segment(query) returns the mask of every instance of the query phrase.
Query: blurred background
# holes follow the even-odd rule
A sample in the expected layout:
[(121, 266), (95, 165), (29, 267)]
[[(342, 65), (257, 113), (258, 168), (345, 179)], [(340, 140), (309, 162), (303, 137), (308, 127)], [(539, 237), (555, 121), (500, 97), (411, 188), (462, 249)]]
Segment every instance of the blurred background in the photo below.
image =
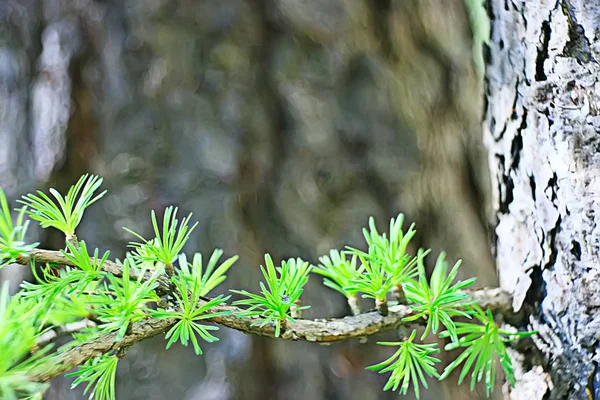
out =
[[(12, 201), (32, 189), (67, 188), (86, 172), (102, 175), (108, 194), (87, 211), (77, 236), (115, 257), (122, 257), (129, 239), (122, 226), (150, 236), (150, 209), (160, 211), (173, 203), (200, 223), (185, 251), (209, 253), (217, 247), (241, 257), (218, 292), (234, 288), (256, 290), (264, 252), (278, 259), (299, 256), (314, 263), (331, 249), (350, 245), (363, 248), (361, 229), (373, 215), (381, 231), (399, 211), (418, 226), (414, 245), (433, 248), (430, 263), (443, 248), (452, 261), (463, 258), (462, 276), (478, 276), (478, 287), (497, 285), (491, 245), (487, 156), (481, 142), (483, 80), (474, 64), (473, 29), (463, 0), (0, 0), (0, 183)], [(381, 391), (387, 378), (363, 369), (388, 357), (390, 348), (377, 348), (375, 340), (397, 340), (395, 331), (379, 335), (363, 345), (355, 341), (325, 346), (252, 337), (221, 328), (218, 343), (203, 346), (203, 357), (177, 345), (167, 352), (161, 337), (134, 346), (118, 368), (117, 399), (350, 399), (393, 399), (399, 394)], [(341, 317), (350, 313), (342, 296), (324, 287), (315, 275), (305, 291), (304, 302), (313, 306), (304, 317)], [(485, 398), (481, 388), (472, 393), (452, 380), (421, 393), (424, 399)], [(55, 379), (46, 399), (83, 399), (80, 388), (70, 392), (70, 379)], [(32, 228), (44, 248), (61, 248), (65, 240), (55, 231)], [(0, 280), (10, 280), (14, 291), (29, 274), (26, 267), (11, 266), (1, 271)]]

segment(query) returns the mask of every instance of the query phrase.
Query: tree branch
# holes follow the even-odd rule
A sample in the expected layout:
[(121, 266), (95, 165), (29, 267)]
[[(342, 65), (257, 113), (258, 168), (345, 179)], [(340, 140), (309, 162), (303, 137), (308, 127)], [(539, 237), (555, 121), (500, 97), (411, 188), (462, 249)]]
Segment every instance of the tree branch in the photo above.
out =
[(31, 381), (41, 382), (45, 382), (74, 368), (75, 367), (83, 364), (90, 359), (120, 348), (130, 346), (144, 340), (165, 332), (176, 322), (174, 319), (167, 319), (159, 320), (151, 317), (147, 320), (133, 324), (131, 332), (124, 337), (121, 341), (116, 342), (117, 332), (103, 334), (96, 338), (69, 349), (52, 357), (53, 368), (49, 371), (46, 366), (38, 371), (32, 371), (28, 376)]
[(83, 319), (83, 320), (71, 323), (66, 324), (62, 326), (57, 327), (44, 333), (37, 339), (35, 347), (30, 351), (34, 352), (39, 350), (56, 339), (60, 337), (70, 335), (74, 333), (78, 332), (86, 328), (95, 327), (96, 323), (88, 319)]
[[(72, 266), (76, 266), (75, 264), (58, 251), (39, 249), (34, 249), (29, 256), (21, 256), (17, 258), (16, 262), (23, 265), (27, 265), (33, 258), (36, 262), (45, 263), (51, 263)], [(103, 270), (116, 276), (122, 276), (122, 266), (110, 260), (106, 260), (102, 267)], [(157, 280), (158, 285), (157, 292), (160, 296), (170, 292), (170, 287), (169, 280), (165, 277), (160, 276)], [(130, 270), (130, 276), (133, 281), (138, 278), (137, 272), (133, 270)], [(150, 279), (152, 275), (150, 271), (145, 273), (147, 279)]]
[[(330, 343), (356, 338), (364, 338), (400, 326), (403, 318), (412, 315), (412, 310), (409, 306), (401, 305), (390, 306), (388, 316), (382, 316), (376, 311), (335, 319), (296, 320), (296, 322), (288, 321), (284, 330), (279, 337), (284, 340)], [(101, 335), (96, 338), (57, 355), (53, 362), (55, 367), (50, 371), (35, 372), (29, 376), (33, 381), (47, 381), (85, 362), (90, 359), (120, 348), (129, 346), (163, 333), (172, 327), (178, 320), (172, 319), (159, 319), (150, 317), (143, 321), (133, 324), (131, 331), (120, 342), (116, 341), (117, 332)], [(273, 326), (260, 327), (252, 324), (258, 318), (242, 317), (235, 316), (244, 310), (233, 306), (219, 306), (211, 309), (210, 312), (231, 311), (231, 315), (217, 317), (205, 320), (249, 334), (275, 338), (275, 331)], [(481, 305), (498, 310), (510, 309), (511, 301), (510, 295), (499, 289), (484, 289), (472, 292), (473, 297), (479, 299)], [(423, 319), (413, 323), (424, 323)]]
[[(329, 343), (356, 338), (363, 338), (398, 327), (402, 323), (402, 319), (413, 314), (411, 307), (404, 305), (389, 306), (388, 313), (384, 316), (376, 311), (368, 312), (337, 319), (321, 319), (309, 320), (297, 319), (295, 323), (288, 320), (279, 338), (286, 340)], [(135, 344), (141, 341), (164, 333), (176, 323), (176, 319), (160, 319), (149, 317), (143, 321), (133, 324), (131, 329), (121, 341), (116, 341), (117, 332), (107, 333), (53, 356), (53, 370), (35, 372), (29, 376), (35, 381), (47, 381), (56, 376), (66, 372), (94, 357)], [(237, 316), (244, 310), (227, 304), (211, 308), (210, 313), (229, 311), (230, 315), (216, 317), (206, 320), (244, 333), (275, 338), (275, 329), (270, 324), (260, 328), (256, 323), (258, 318)], [(505, 312), (512, 310), (512, 300), (510, 295), (498, 288), (469, 291), (470, 295), (483, 307)], [(20, 257), (18, 263), (27, 264), (33, 259), (37, 262), (73, 265), (61, 252), (37, 249), (31, 252), (30, 257)], [(106, 261), (103, 265), (103, 270), (118, 276), (122, 275), (122, 267), (113, 261)], [(165, 293), (169, 293), (170, 287), (167, 278), (159, 277), (160, 290)], [(423, 324), (425, 320), (419, 320), (412, 323)], [(210, 300), (202, 300), (199, 307)]]

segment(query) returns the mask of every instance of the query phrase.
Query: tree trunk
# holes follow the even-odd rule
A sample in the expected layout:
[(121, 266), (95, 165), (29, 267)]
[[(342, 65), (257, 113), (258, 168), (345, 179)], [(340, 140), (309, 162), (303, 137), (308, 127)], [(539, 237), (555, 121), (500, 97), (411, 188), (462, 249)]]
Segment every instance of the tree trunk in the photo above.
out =
[(600, 1), (520, 1), (492, 0), (489, 11), (493, 26), (487, 75), (487, 109), (484, 134), (491, 165), (497, 223), (496, 255), (501, 287), (513, 293), (515, 310), (522, 309), (531, 314), (530, 325), (541, 332), (534, 342), (542, 352), (541, 369), (529, 355), (525, 356), (526, 365), (518, 373), (524, 379), (508, 394), (515, 399), (541, 399), (546, 395), (553, 399), (600, 399), (599, 341), (600, 335), (600, 217), (598, 213), (600, 188), (600, 131), (598, 78), (600, 71), (597, 53), (600, 11)]

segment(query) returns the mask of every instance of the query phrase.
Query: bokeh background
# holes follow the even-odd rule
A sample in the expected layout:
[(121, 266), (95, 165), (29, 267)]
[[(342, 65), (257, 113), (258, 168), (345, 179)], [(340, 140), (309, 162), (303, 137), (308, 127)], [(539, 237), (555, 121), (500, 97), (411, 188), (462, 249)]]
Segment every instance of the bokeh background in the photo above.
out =
[[(299, 256), (314, 263), (332, 248), (362, 245), (361, 229), (372, 214), (383, 231), (391, 217), (401, 212), (418, 227), (414, 245), (432, 248), (434, 257), (444, 248), (452, 261), (463, 258), (462, 276), (478, 276), (478, 287), (497, 285), (491, 245), (487, 158), (481, 139), (484, 82), (474, 63), (472, 25), (463, 0), (0, 0), (0, 184), (12, 200), (35, 188), (65, 190), (83, 173), (101, 174), (109, 193), (87, 211), (77, 236), (119, 258), (129, 238), (122, 226), (150, 236), (150, 209), (160, 212), (173, 203), (200, 223), (185, 251), (209, 253), (217, 247), (241, 258), (219, 290), (256, 288), (265, 251), (277, 259)], [(166, 352), (163, 337), (135, 345), (119, 366), (117, 399), (349, 399), (393, 399), (398, 394), (381, 392), (386, 378), (363, 369), (390, 354), (374, 344), (376, 339), (397, 339), (391, 331), (361, 344), (355, 341), (328, 346), (263, 339), (221, 328), (218, 343), (204, 346), (203, 357), (177, 346)], [(305, 292), (306, 317), (340, 317), (350, 313), (342, 297), (313, 277)], [(484, 392), (447, 382), (421, 394), (424, 399), (483, 398)], [(46, 399), (83, 399), (80, 388), (69, 391), (70, 379), (55, 379)], [(13, 289), (29, 276), (26, 267), (11, 266), (1, 271), (0, 279), (10, 279)], [(61, 248), (65, 240), (55, 232), (32, 229), (45, 248)]]

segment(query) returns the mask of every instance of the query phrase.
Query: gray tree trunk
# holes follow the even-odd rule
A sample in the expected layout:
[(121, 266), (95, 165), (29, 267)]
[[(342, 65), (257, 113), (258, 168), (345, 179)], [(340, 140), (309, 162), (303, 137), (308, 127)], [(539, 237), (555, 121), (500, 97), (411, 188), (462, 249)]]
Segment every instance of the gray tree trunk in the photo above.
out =
[(600, 336), (600, 216), (600, 128), (599, 105), (600, 95), (598, 58), (600, 1), (544, 1), (492, 0), (489, 9), (493, 27), (487, 76), (487, 110), (484, 133), (491, 166), (497, 222), (496, 254), (501, 287), (513, 293), (515, 310), (522, 309), (531, 314), (530, 325), (541, 332), (535, 343), (542, 352), (539, 362), (530, 355), (514, 357), (527, 362), (519, 367), (522, 380), (515, 389), (506, 393), (513, 399), (596, 399), (600, 398), (599, 342)]

